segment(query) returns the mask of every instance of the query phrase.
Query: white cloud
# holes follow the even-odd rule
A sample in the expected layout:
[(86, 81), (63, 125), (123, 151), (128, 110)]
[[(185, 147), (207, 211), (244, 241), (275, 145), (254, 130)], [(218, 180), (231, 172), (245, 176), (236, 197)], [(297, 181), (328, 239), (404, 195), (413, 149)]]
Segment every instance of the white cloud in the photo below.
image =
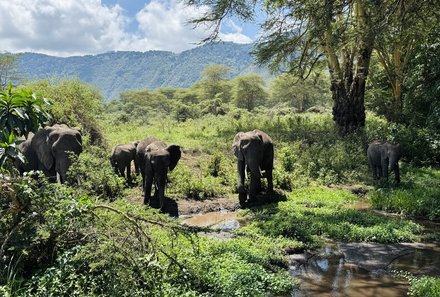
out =
[[(209, 28), (201, 26), (194, 29), (192, 25), (187, 23), (190, 18), (200, 16), (207, 8), (186, 7), (178, 0), (153, 0), (135, 15), (135, 20), (130, 20), (123, 9), (118, 5), (110, 7), (102, 4), (100, 0), (0, 0), (0, 51), (20, 52), (25, 51), (30, 51), (62, 56), (84, 54), (92, 54), (115, 50), (134, 50), (138, 51), (155, 50), (168, 50), (177, 52), (194, 47), (205, 37), (209, 35)], [(219, 37), (223, 40), (244, 43), (251, 42), (250, 38), (243, 34), (241, 28), (231, 22), (227, 24), (225, 28), (229, 29), (228, 33), (221, 33)], [(127, 24), (131, 21), (135, 21), (138, 25), (138, 32), (127, 32)]]
[(224, 41), (230, 41), (236, 43), (250, 43), (252, 42), (251, 38), (250, 38), (242, 33), (242, 28), (237, 25), (231, 20), (229, 20), (224, 27), (231, 30), (233, 32), (226, 33), (220, 32), (218, 37)]

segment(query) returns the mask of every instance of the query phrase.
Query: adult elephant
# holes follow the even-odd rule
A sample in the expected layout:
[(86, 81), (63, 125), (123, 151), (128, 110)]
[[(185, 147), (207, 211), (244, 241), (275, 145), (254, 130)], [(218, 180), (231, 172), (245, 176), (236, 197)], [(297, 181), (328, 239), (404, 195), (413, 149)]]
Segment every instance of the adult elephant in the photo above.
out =
[[(246, 168), (250, 173), (250, 178), (249, 201), (254, 201), (261, 188), (261, 177), (266, 177), (268, 185), (268, 192), (273, 191), (273, 168), (274, 152), (273, 143), (271, 137), (262, 131), (256, 129), (248, 132), (240, 132), (235, 135), (232, 146), (233, 151), (237, 159), (239, 201), (242, 205), (247, 199), (247, 192), (245, 188), (245, 180)], [(265, 173), (262, 175), (262, 170)]]
[(28, 162), (24, 164), (20, 162), (16, 163), (17, 167), (21, 173), (32, 170), (42, 170), (47, 176), (52, 177), (55, 175), (58, 182), (63, 183), (66, 179), (66, 173), (71, 164), (71, 159), (69, 154), (73, 153), (78, 156), (82, 151), (82, 136), (79, 128), (71, 128), (64, 124), (55, 124), (55, 125), (39, 129), (34, 136), (30, 135), (26, 141), (21, 144), (22, 150)]
[(139, 173), (139, 169), (138, 164), (136, 161), (136, 149), (140, 141), (134, 141), (127, 144), (123, 144), (117, 145), (112, 149), (110, 160), (111, 164), (114, 169), (115, 173), (127, 179), (128, 184), (131, 184), (132, 180), (131, 175), (131, 162), (134, 161), (136, 174)]
[(145, 138), (139, 142), (136, 148), (135, 163), (136, 164), (138, 164), (138, 168), (141, 174), (142, 178), (142, 186), (144, 189), (145, 179), (145, 164), (144, 159), (145, 155), (145, 151), (149, 144), (154, 143), (152, 142), (160, 141), (158, 138), (149, 136)]
[(382, 177), (388, 180), (388, 171), (394, 171), (396, 183), (400, 183), (400, 179), (399, 162), (401, 155), (400, 144), (393, 144), (383, 141), (375, 141), (368, 145), (367, 154), (369, 166), (373, 173), (373, 178), (380, 180)]
[[(167, 181), (167, 176), (168, 172), (173, 170), (176, 166), (181, 157), (181, 153), (180, 146), (176, 145), (171, 145), (167, 146), (163, 141), (148, 139), (149, 143), (144, 150), (139, 151), (140, 164), (142, 164), (144, 175), (144, 182), (143, 186), (144, 192), (144, 204), (150, 204), (151, 206), (155, 206), (151, 198), (151, 190), (154, 183), (155, 189), (154, 197), (159, 201), (159, 206), (162, 211), (164, 211), (165, 194), (165, 189)], [(138, 146), (141, 145), (142, 141)]]

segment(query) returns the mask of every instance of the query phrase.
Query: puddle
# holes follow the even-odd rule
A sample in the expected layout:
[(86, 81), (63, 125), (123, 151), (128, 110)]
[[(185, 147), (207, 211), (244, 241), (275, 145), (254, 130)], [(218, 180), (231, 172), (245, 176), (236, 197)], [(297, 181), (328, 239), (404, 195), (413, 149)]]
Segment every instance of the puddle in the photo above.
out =
[(218, 211), (216, 212), (210, 212), (202, 214), (195, 215), (190, 217), (183, 220), (182, 223), (190, 226), (207, 227), (220, 230), (227, 231), (238, 229), (240, 226), (244, 226), (244, 221), (238, 217), (238, 212)]
[(412, 244), (388, 245), (369, 243), (354, 243), (327, 246), (316, 254), (303, 254), (291, 255), (291, 265), (289, 269), (290, 274), (300, 280), (300, 288), (291, 293), (292, 297), (323, 296), (340, 297), (344, 296), (357, 297), (368, 297), (379, 296), (383, 297), (406, 296), (409, 286), (405, 279), (393, 277), (393, 270), (406, 271), (416, 274), (440, 275), (440, 246), (435, 244)]

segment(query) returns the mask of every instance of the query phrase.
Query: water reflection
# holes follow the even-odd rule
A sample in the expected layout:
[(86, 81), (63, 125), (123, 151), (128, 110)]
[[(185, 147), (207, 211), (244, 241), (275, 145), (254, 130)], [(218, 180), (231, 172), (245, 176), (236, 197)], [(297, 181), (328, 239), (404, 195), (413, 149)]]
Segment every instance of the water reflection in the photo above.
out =
[[(293, 261), (290, 270), (291, 275), (301, 280), (299, 290), (295, 290), (291, 295), (295, 297), (318, 296), (340, 297), (344, 296), (357, 297), (368, 297), (379, 296), (383, 297), (406, 296), (409, 285), (406, 280), (394, 277), (392, 271), (397, 270), (408, 271), (416, 275), (425, 274), (440, 275), (440, 247), (435, 244), (410, 244), (393, 246), (397, 254), (390, 253), (388, 258), (384, 258), (382, 263), (369, 270), (362, 268), (362, 263), (356, 263), (356, 257), (350, 256), (350, 263), (346, 259), (343, 248), (328, 246), (318, 253), (301, 256), (292, 256)], [(388, 246), (370, 243), (371, 251), (389, 248)], [(360, 262), (367, 257), (374, 257), (374, 252), (357, 257)]]

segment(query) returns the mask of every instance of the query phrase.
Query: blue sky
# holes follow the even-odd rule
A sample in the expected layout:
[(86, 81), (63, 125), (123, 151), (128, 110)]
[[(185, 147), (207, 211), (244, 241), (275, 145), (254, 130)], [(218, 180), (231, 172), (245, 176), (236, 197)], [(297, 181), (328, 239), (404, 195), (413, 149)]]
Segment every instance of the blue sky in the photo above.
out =
[[(180, 52), (195, 47), (205, 37), (209, 35), (210, 27), (199, 27), (195, 29), (186, 22), (191, 18), (199, 16), (208, 8), (204, 7), (190, 7), (184, 6), (181, 0), (47, 0), (0, 0), (0, 52), (20, 52), (29, 51), (61, 56), (92, 54), (118, 50), (131, 50), (135, 51), (162, 50)], [(255, 40), (258, 34), (258, 20), (252, 23), (243, 23), (236, 19), (229, 19), (223, 23), (220, 36), (221, 40), (242, 43), (249, 43)]]

